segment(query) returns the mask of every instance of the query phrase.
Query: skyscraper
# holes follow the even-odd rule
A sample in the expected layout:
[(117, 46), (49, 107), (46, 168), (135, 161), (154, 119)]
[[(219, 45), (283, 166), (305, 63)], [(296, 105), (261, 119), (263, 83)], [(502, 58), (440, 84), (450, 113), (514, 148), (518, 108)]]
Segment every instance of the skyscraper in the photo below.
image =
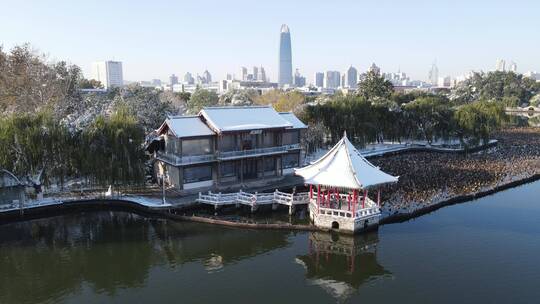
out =
[(107, 89), (113, 87), (119, 87), (123, 85), (123, 79), (122, 62), (116, 61), (102, 61), (98, 62), (94, 62), (92, 65), (92, 79), (99, 81), (103, 84), (104, 88)]
[(261, 66), (258, 70), (257, 80), (264, 82), (268, 81), (267, 80), (266, 76), (265, 69)]
[(357, 87), (358, 79), (358, 73), (355, 67), (350, 66), (350, 67), (345, 74), (345, 78), (343, 83), (342, 86), (350, 88), (355, 88)]
[(187, 72), (184, 76), (184, 83), (187, 84), (194, 84), (195, 81), (191, 73)]
[(378, 75), (380, 74), (380, 69), (375, 63), (371, 63), (373, 64), (368, 68), (368, 72), (373, 72)]
[(280, 87), (288, 85), (292, 85), (292, 64), (291, 43), (290, 32), (288, 26), (284, 23), (281, 28), (280, 38), (279, 61), (279, 66), (278, 83)]
[(324, 73), (320, 72), (316, 72), (314, 76), (314, 85), (317, 87), (323, 87), (324, 85)]
[(210, 73), (207, 71), (209, 70), (205, 70), (203, 73), (203, 83), (210, 83), (212, 82), (212, 78)]
[(505, 60), (501, 59), (497, 59), (496, 64), (496, 69), (494, 70), (499, 71), (505, 71), (505, 65), (506, 67)]
[(240, 70), (239, 79), (237, 80), (243, 81), (247, 80), (247, 68), (245, 67), (241, 67)]
[(339, 71), (326, 71), (324, 77), (324, 88), (337, 89), (340, 85), (341, 77)]
[(171, 86), (175, 86), (173, 85), (178, 84), (178, 77), (174, 74), (172, 74), (169, 78), (169, 82)]
[(516, 73), (517, 73), (517, 64), (515, 62), (511, 61), (509, 68), (509, 71)]
[(304, 87), (306, 83), (306, 78), (301, 75), (299, 71), (299, 69), (296, 69), (294, 76), (294, 85), (297, 87)]
[(428, 75), (428, 80), (430, 84), (434, 86), (438, 85), (438, 74), (439, 72), (435, 62), (433, 63)]
[(253, 80), (259, 80), (258, 78), (259, 74), (259, 71), (257, 66), (253, 66), (253, 74), (252, 72), (253, 76)]

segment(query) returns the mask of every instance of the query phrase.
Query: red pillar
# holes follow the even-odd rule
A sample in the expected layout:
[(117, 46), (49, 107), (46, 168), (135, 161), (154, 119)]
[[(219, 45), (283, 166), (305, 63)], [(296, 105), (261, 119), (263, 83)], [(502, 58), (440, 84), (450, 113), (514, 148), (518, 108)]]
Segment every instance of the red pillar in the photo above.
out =
[(352, 207), (353, 211), (353, 218), (355, 215), (355, 213), (357, 201), (357, 194), (356, 190), (357, 189), (353, 190), (353, 209)]
[(382, 190), (378, 189), (377, 200), (377, 204), (380, 208), (381, 204), (381, 201), (380, 203), (381, 197), (381, 191)]
[(362, 203), (362, 208), (365, 208), (365, 204), (368, 193), (368, 190), (365, 190), (364, 193), (364, 195)]
[(330, 205), (330, 201), (331, 189), (328, 189), (327, 192), (326, 199), (327, 207), (331, 206)]
[(310, 185), (310, 197), (309, 195), (310, 199), (312, 199), (313, 195), (313, 187), (314, 186)]
[(320, 185), (318, 185), (317, 188), (317, 213), (319, 213), (320, 203)]

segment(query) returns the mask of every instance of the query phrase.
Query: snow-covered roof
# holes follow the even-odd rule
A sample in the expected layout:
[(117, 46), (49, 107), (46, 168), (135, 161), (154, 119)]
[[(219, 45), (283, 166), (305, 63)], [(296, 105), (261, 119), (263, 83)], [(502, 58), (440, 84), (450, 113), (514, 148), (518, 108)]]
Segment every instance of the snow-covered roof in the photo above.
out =
[(173, 133), (177, 137), (181, 138), (185, 137), (208, 136), (216, 134), (203, 122), (199, 116), (172, 116), (165, 120), (161, 127), (157, 130), (158, 134), (162, 134), (165, 127), (169, 128)]
[(356, 189), (361, 189), (388, 183), (393, 183), (398, 181), (398, 177), (392, 176), (382, 171), (365, 159), (349, 141), (345, 134), (343, 138), (326, 154), (312, 164), (303, 168), (295, 169), (295, 174), (303, 177), (306, 184), (321, 185), (341, 188)]
[(279, 112), (280, 116), (286, 120), (294, 126), (291, 128), (298, 129), (304, 129), (308, 127), (293, 114), (294, 113), (288, 112)]
[(292, 128), (293, 124), (286, 120), (270, 106), (247, 106), (243, 107), (207, 107), (200, 111), (199, 115), (203, 116), (209, 126), (217, 132), (238, 131), (258, 129), (285, 128)]

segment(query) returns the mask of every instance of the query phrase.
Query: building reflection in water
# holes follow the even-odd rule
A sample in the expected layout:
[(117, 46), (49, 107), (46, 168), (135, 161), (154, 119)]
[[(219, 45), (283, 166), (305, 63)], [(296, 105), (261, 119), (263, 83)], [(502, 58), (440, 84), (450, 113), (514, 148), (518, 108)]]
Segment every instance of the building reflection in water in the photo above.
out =
[(311, 283), (319, 286), (336, 298), (340, 300), (345, 300), (359, 289), (363, 284), (376, 281), (386, 277), (391, 277), (391, 273), (386, 270), (378, 263), (376, 258), (378, 239), (378, 232), (370, 232), (355, 236), (349, 235), (340, 235), (322, 232), (312, 232), (309, 236), (308, 255), (297, 256), (296, 262), (302, 265), (306, 270), (306, 279)]
[[(121, 290), (142, 289), (149, 286), (150, 279), (167, 285), (167, 275), (181, 269), (174, 277), (180, 281), (192, 278), (203, 280), (209, 279), (198, 273), (196, 267), (184, 267), (189, 264), (203, 266), (206, 273), (215, 273), (233, 269), (225, 281), (220, 281), (220, 276), (215, 276), (211, 279), (232, 289), (246, 274), (254, 281), (270, 279), (261, 276), (269, 273), (254, 271), (253, 261), (257, 259), (257, 267), (273, 272), (275, 265), (283, 265), (283, 254), (293, 248), (300, 251), (292, 252), (288, 259), (294, 258), (306, 268), (306, 278), (312, 283), (320, 286), (337, 298), (345, 298), (365, 283), (389, 274), (376, 260), (377, 233), (369, 233), (358, 236), (341, 236), (324, 233), (293, 233), (286, 231), (246, 230), (145, 218), (131, 213), (115, 211), (97, 211), (9, 224), (0, 226), (0, 303), (20, 303), (61, 302), (68, 297), (87, 299), (99, 294), (108, 297), (116, 297)], [(191, 290), (180, 284), (171, 289), (165, 289), (165, 294), (173, 295), (177, 292), (197, 294), (197, 289)], [(293, 275), (300, 270), (282, 266), (280, 274)], [(305, 237), (309, 238), (309, 247), (290, 246), (296, 242), (304, 242)], [(276, 277), (269, 280), (268, 284), (279, 284)], [(139, 295), (151, 297), (154, 293), (150, 291)], [(304, 282), (290, 282), (300, 287)], [(81, 294), (85, 290), (89, 293)]]

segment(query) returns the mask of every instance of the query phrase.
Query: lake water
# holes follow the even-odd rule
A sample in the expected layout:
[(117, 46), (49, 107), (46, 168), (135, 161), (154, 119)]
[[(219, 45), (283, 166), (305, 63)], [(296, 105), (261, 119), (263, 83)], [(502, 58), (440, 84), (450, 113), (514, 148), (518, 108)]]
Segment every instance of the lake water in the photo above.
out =
[(0, 225), (0, 303), (274, 303), (326, 303), (341, 302), (360, 303), (538, 303), (540, 299), (540, 181), (467, 203), (448, 207), (408, 222), (381, 226), (378, 232), (351, 237), (320, 233), (248, 230), (144, 218), (130, 213), (101, 211)]

